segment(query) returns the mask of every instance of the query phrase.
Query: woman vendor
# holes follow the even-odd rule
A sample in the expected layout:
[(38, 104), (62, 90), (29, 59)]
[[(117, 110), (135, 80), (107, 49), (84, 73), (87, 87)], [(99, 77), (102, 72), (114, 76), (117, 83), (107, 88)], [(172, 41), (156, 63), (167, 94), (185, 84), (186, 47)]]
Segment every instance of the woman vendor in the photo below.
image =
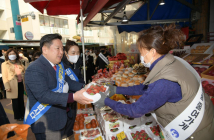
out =
[[(159, 26), (153, 27), (150, 28), (141, 32), (137, 41), (138, 48), (141, 55), (141, 62), (144, 66), (149, 68), (150, 72), (143, 84), (131, 87), (111, 87), (110, 97), (115, 93), (126, 95), (142, 95), (135, 103), (129, 104), (123, 104), (110, 99), (101, 93), (101, 99), (94, 104), (98, 107), (108, 106), (117, 112), (135, 118), (140, 117), (149, 112), (154, 112), (159, 123), (166, 129), (173, 123), (180, 123), (176, 126), (172, 126), (175, 128), (166, 131), (170, 134), (172, 139), (192, 139), (199, 140), (203, 139), (210, 140), (214, 140), (214, 120), (213, 122), (214, 108), (208, 95), (203, 93), (201, 86), (196, 77), (184, 64), (168, 52), (184, 42), (183, 34), (180, 29), (176, 28), (175, 24), (172, 24), (163, 28)], [(194, 104), (197, 99), (200, 100), (194, 108), (189, 106)], [(174, 122), (178, 118), (182, 118), (184, 120), (180, 122)], [(196, 99), (196, 95), (200, 95), (201, 98)], [(188, 112), (187, 108), (193, 111)], [(190, 114), (185, 114), (186, 110), (188, 113)], [(206, 109), (203, 109), (204, 105)], [(180, 117), (186, 115), (186, 117)]]

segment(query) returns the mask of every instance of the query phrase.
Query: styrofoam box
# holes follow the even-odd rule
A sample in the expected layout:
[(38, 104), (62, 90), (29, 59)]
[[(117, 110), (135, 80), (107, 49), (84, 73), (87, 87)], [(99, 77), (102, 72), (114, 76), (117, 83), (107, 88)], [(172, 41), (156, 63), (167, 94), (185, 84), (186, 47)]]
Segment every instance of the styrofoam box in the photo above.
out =
[[(107, 136), (106, 140), (111, 140), (112, 135), (113, 136), (116, 137), (117, 135), (118, 134), (122, 132), (121, 130), (120, 132), (119, 132), (112, 134), (107, 135)], [(128, 140), (132, 140), (130, 138), (126, 133), (127, 132), (123, 132), (126, 134)]]
[(134, 129), (136, 128), (126, 131), (125, 132), (128, 136), (130, 139), (130, 140), (134, 140), (131, 135), (131, 133), (136, 133), (136, 131), (138, 131), (145, 130), (145, 131), (148, 135), (148, 136), (154, 140), (157, 140), (152, 136), (154, 135), (151, 135), (147, 128), (143, 126), (141, 126), (139, 130), (139, 128)]
[[(102, 134), (100, 128), (92, 128), (90, 129), (84, 130), (80, 130), (80, 136), (81, 140), (84, 139), (94, 139), (100, 136), (102, 136)], [(98, 129), (100, 133), (101, 134), (99, 134), (94, 137), (85, 137), (81, 135), (82, 132), (91, 130), (95, 130)]]
[[(89, 140), (89, 138), (82, 138), (79, 140)], [(101, 139), (105, 140), (104, 136), (101, 136), (103, 138)], [(95, 137), (95, 139), (99, 137), (100, 137), (100, 136), (96, 136), (98, 137)]]
[(208, 69), (210, 67), (207, 65), (192, 65), (192, 67), (193, 67), (206, 68)]
[(214, 48), (214, 43), (197, 43), (191, 46), (191, 50), (194, 49), (196, 49), (197, 46), (205, 46), (210, 45), (210, 47), (203, 53), (206, 54), (213, 54), (213, 51), (212, 51)]
[(140, 127), (142, 125), (141, 118), (134, 118), (134, 120), (130, 120), (126, 119), (123, 118), (124, 128), (124, 130), (129, 130), (129, 127), (132, 126), (136, 125), (136, 127), (134, 128)]

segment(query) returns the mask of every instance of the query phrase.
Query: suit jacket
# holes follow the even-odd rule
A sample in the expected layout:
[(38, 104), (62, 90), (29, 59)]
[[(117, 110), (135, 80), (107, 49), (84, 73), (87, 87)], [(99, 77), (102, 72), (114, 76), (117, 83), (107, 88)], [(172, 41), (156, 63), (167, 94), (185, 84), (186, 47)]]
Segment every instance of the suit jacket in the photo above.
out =
[[(67, 114), (66, 109), (68, 97), (69, 93), (61, 93), (53, 92), (52, 89), (56, 88), (57, 85), (56, 72), (46, 58), (42, 55), (28, 67), (25, 74), (25, 81), (26, 89), (28, 94), (29, 102), (29, 110), (30, 108), (30, 111), (34, 104), (38, 101), (41, 103), (47, 104), (51, 104), (52, 106), (44, 115), (33, 124), (31, 126), (32, 131), (35, 133), (44, 133), (46, 129), (57, 131), (65, 127), (67, 120)], [(65, 81), (68, 82), (69, 88), (69, 90), (73, 91), (77, 91), (81, 89), (83, 86), (83, 84), (72, 80), (66, 75), (65, 76)], [(66, 64), (64, 67), (65, 67), (66, 70)]]
[[(98, 56), (96, 62), (96, 67), (98, 67), (98, 69), (102, 69), (107, 68), (107, 64), (102, 60), (103, 59), (99, 57), (101, 56)], [(107, 56), (109, 55), (107, 53), (102, 55), (104, 55), (108, 60)]]
[[(6, 91), (6, 97), (9, 99), (14, 99), (18, 98), (18, 83), (17, 76), (15, 72), (15, 68), (14, 63), (13, 65), (10, 61), (6, 61), (2, 63), (2, 77), (5, 89), (5, 90), (10, 89), (11, 89), (11, 92)], [(25, 69), (23, 65), (18, 60), (18, 66), (21, 71), (21, 73), (23, 81), (24, 83), (24, 75)]]

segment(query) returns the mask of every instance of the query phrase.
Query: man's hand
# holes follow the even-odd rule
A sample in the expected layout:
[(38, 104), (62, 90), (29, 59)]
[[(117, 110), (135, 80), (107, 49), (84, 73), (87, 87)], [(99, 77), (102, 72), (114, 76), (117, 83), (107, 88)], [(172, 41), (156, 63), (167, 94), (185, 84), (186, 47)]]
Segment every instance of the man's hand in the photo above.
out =
[(79, 103), (82, 104), (91, 104), (91, 103), (93, 100), (86, 98), (83, 94), (83, 92), (87, 92), (85, 91), (87, 90), (84, 89), (80, 90), (74, 93), (73, 95), (73, 99)]
[(11, 89), (6, 89), (7, 92), (11, 92)]

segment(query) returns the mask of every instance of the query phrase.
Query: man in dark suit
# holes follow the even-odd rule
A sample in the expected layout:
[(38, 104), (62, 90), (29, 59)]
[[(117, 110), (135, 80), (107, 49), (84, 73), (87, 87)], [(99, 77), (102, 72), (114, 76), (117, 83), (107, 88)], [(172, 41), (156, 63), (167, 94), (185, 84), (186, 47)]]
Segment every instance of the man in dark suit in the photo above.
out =
[(95, 71), (96, 70), (107, 68), (108, 63), (109, 65), (108, 57), (109, 57), (112, 55), (106, 52), (106, 47), (104, 46), (100, 46), (100, 53), (97, 58), (96, 63)]
[[(81, 104), (89, 104), (93, 101), (83, 96), (83, 92), (86, 92), (83, 88), (84, 84), (71, 80), (66, 74), (63, 89), (63, 93), (55, 92), (51, 91), (57, 87), (57, 81), (55, 67), (60, 63), (63, 56), (63, 45), (61, 41), (62, 37), (57, 34), (49, 34), (42, 37), (40, 42), (40, 46), (42, 51), (42, 55), (28, 67), (25, 73), (25, 83), (29, 101), (29, 110), (38, 102), (46, 104), (52, 105), (48, 111), (43, 114), (40, 118), (31, 125), (31, 128), (37, 140), (60, 140), (63, 138), (71, 136), (73, 132), (72, 133), (73, 124), (75, 117), (73, 110), (69, 110), (67, 107), (67, 103), (73, 103), (75, 100)], [(77, 91), (74, 93), (68, 93), (68, 89), (70, 91)]]
[(94, 68), (95, 70), (93, 60), (93, 56), (90, 56), (90, 54), (89, 50), (86, 50), (86, 57), (85, 55), (86, 62), (85, 60), (86, 64), (86, 68), (87, 66), (86, 73), (86, 82), (88, 85), (90, 79), (91, 83), (92, 81), (92, 77), (94, 74)]

